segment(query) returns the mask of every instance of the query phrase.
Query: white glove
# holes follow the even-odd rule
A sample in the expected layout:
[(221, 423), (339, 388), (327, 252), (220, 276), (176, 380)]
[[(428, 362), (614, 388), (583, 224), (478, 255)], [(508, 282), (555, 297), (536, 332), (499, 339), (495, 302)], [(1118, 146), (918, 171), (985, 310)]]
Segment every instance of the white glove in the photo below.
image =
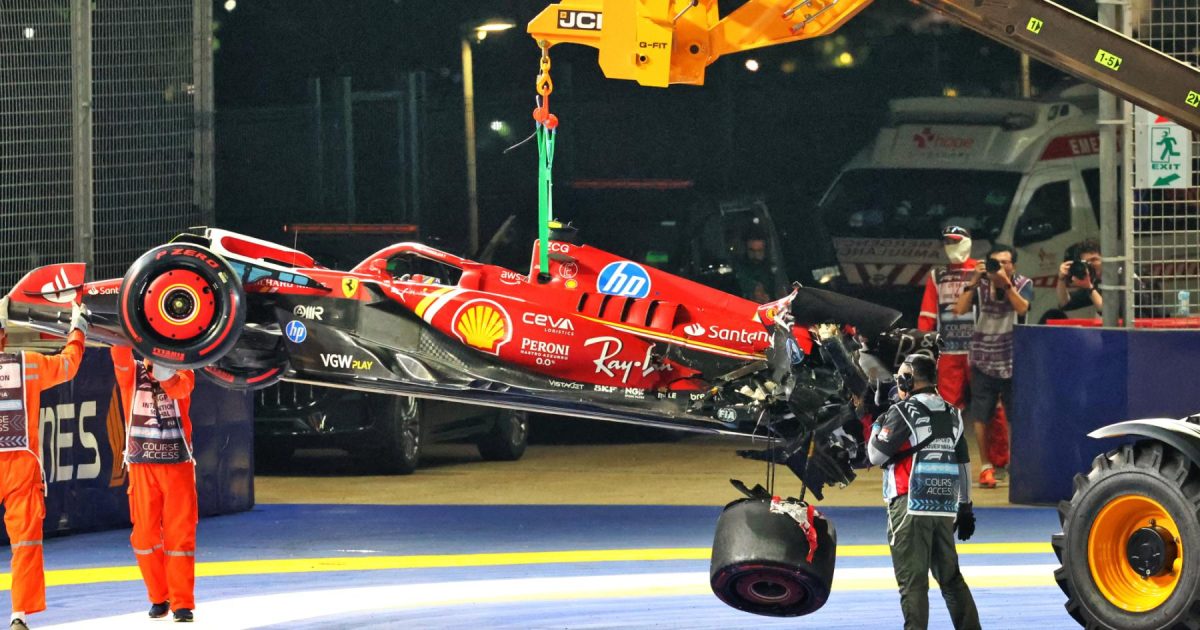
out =
[(90, 324), (88, 320), (90, 313), (84, 305), (72, 302), (72, 307), (70, 324), (71, 330), (78, 330), (86, 335)]
[(152, 364), (152, 377), (161, 383), (174, 377), (177, 370), (161, 365), (157, 362)]
[(7, 328), (9, 316), (8, 315), (8, 310), (9, 298), (7, 294), (2, 298), (0, 298), (0, 330), (6, 330)]

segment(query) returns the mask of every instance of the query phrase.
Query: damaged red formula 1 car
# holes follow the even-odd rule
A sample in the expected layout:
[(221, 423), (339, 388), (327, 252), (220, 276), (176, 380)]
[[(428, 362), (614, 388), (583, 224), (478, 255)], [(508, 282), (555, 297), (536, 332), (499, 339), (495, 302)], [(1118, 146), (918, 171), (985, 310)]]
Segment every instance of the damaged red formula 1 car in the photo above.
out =
[[(819, 499), (823, 484), (850, 482), (852, 461), (862, 453), (862, 430), (848, 402), (850, 393), (862, 394), (867, 383), (852, 356), (856, 349), (884, 356), (884, 364), (926, 339), (895, 335), (898, 312), (832, 293), (799, 287), (783, 300), (760, 305), (585, 245), (553, 240), (548, 243), (548, 273), (539, 274), (539, 247), (535, 246), (530, 275), (468, 260), (416, 243), (398, 243), (370, 255), (350, 271), (328, 270), (300, 251), (223, 230), (198, 228), (142, 255), (121, 279), (86, 282), (84, 264), (53, 265), (32, 270), (10, 293), (9, 321), (48, 332), (65, 334), (70, 304), (81, 299), (91, 312), (93, 340), (130, 346), (166, 365), (199, 369), (210, 379), (230, 388), (253, 389), (283, 380), (712, 433), (761, 437), (768, 446), (765, 457), (790, 467)], [(758, 487), (727, 508), (718, 525), (711, 574), (714, 591), (725, 603), (754, 613), (784, 616), (810, 613), (825, 603), (832, 581), (836, 540), (832, 525), (802, 501), (774, 499)], [(818, 336), (812, 327), (830, 322), (837, 334)], [(855, 340), (884, 340), (881, 348), (854, 346)]]

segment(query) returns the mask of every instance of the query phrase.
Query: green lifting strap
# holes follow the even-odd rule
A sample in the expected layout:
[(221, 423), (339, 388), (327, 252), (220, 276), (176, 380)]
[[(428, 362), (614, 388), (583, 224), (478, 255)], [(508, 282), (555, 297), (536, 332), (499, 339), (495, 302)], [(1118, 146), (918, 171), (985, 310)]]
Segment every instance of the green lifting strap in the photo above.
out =
[(547, 129), (546, 125), (537, 123), (536, 138), (539, 156), (539, 171), (538, 192), (539, 214), (538, 234), (539, 238), (539, 270), (543, 277), (549, 276), (549, 253), (550, 223), (553, 219), (552, 200), (552, 170), (556, 130)]

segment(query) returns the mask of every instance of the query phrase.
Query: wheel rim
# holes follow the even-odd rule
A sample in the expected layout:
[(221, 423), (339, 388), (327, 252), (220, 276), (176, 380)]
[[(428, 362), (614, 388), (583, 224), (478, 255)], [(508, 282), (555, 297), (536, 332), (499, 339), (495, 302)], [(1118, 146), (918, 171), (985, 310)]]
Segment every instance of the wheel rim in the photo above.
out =
[(762, 568), (758, 570), (752, 570), (736, 577), (734, 588), (738, 595), (745, 601), (760, 606), (791, 606), (804, 599), (808, 593), (793, 579), (777, 571)]
[[(1178, 527), (1167, 511), (1159, 502), (1145, 496), (1123, 495), (1112, 499), (1101, 508), (1093, 521), (1088, 538), (1088, 562), (1093, 580), (1103, 596), (1113, 605), (1131, 612), (1149, 611), (1165, 603), (1175, 591), (1181, 575), (1184, 554)], [(1165, 552), (1165, 557), (1157, 561), (1148, 560), (1145, 553), (1147, 549)], [(1139, 573), (1138, 569), (1151, 574)]]
[(417, 459), (420, 448), (420, 419), (415, 398), (407, 397), (403, 407), (401, 430), (405, 439), (403, 443), (404, 456), (410, 461)]
[(146, 320), (152, 330), (165, 339), (180, 340), (189, 340), (203, 335), (213, 323), (216, 315), (215, 300), (210, 286), (201, 276), (189, 270), (176, 269), (156, 277), (149, 285), (141, 301)]

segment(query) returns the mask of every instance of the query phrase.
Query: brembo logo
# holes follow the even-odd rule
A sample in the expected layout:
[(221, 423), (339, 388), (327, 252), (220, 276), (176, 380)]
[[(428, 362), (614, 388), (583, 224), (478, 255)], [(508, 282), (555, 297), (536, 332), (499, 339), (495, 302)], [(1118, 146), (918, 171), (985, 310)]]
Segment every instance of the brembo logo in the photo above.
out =
[(581, 30), (602, 30), (602, 13), (598, 12), (565, 10), (558, 11), (558, 28)]

